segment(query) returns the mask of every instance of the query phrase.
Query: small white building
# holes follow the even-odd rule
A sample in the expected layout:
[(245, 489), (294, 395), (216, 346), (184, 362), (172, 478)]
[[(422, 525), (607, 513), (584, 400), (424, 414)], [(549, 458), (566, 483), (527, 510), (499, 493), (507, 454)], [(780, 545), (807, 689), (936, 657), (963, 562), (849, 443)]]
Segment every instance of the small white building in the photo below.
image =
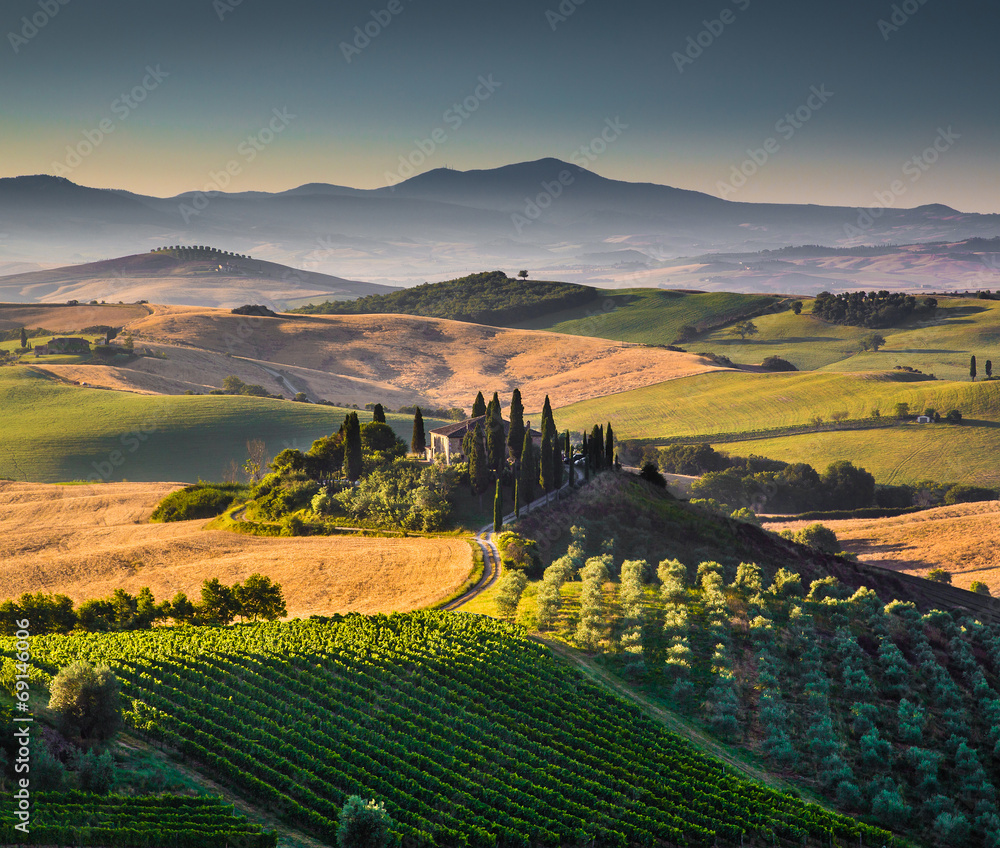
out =
[(932, 419), (928, 416), (924, 415), (919, 415), (917, 418), (917, 423), (922, 424), (931, 423)]

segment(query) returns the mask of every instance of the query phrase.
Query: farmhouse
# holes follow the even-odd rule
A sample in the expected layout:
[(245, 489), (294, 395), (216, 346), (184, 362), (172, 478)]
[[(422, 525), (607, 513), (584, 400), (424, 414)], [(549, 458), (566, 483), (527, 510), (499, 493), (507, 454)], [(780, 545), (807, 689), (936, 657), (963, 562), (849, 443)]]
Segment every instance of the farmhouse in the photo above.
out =
[[(462, 451), (463, 440), (467, 433), (474, 430), (478, 426), (482, 426), (485, 439), (485, 415), (468, 419), (429, 431), (430, 443), (426, 449), (426, 460), (433, 461), (440, 457), (448, 464), (465, 460), (466, 458)], [(526, 422), (526, 426), (531, 434), (533, 444), (540, 445), (541, 441), (541, 433), (530, 428), (530, 422)], [(510, 425), (509, 421), (501, 419), (503, 424), (505, 440), (509, 434)]]
[(90, 344), (86, 339), (66, 337), (54, 338), (44, 345), (35, 345), (34, 352), (36, 357), (48, 354), (83, 354), (90, 353)]

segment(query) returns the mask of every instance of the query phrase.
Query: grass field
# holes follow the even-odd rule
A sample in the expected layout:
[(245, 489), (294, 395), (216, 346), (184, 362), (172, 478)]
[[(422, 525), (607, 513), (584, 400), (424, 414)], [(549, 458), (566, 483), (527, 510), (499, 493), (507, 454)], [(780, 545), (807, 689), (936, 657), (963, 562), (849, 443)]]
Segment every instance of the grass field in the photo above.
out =
[(733, 293), (692, 293), (654, 289), (628, 289), (603, 291), (601, 298), (587, 305), (548, 314), (535, 320), (518, 324), (520, 328), (549, 330), (563, 333), (650, 344), (672, 344), (684, 325), (708, 325), (737, 320), (745, 313), (765, 306), (780, 299), (775, 296)]
[(744, 341), (722, 328), (684, 346), (689, 349), (724, 354), (740, 364), (757, 364), (770, 355), (785, 358), (801, 370), (865, 371), (890, 369), (897, 365), (907, 365), (948, 380), (968, 379), (970, 355), (977, 355), (981, 376), (987, 359), (996, 358), (1000, 369), (1000, 302), (942, 297), (933, 319), (880, 330), (888, 343), (880, 352), (859, 353), (859, 341), (874, 331), (863, 328), (830, 324), (811, 316), (809, 300), (799, 317), (790, 311), (754, 318), (760, 334)]
[[(337, 430), (346, 413), (343, 409), (259, 398), (219, 396), (157, 396), (75, 387), (36, 374), (30, 367), (0, 368), (0, 401), (8, 412), (0, 438), (0, 477), (37, 482), (55, 482), (72, 480), (193, 481), (222, 479), (232, 461), (242, 464), (246, 457), (246, 440), (257, 438), (265, 440), (269, 458), (288, 447), (307, 450), (314, 440)], [(408, 445), (412, 434), (412, 417), (393, 413), (386, 418)], [(444, 423), (426, 418), (427, 429)], [(361, 421), (370, 420), (370, 413), (360, 412)]]
[(1000, 420), (1000, 382), (969, 383), (937, 381), (899, 382), (892, 372), (851, 374), (824, 372), (765, 374), (723, 371), (669, 381), (662, 384), (570, 405), (556, 410), (557, 427), (579, 430), (610, 419), (619, 438), (665, 438), (681, 435), (738, 432), (806, 424), (816, 415), (829, 421), (834, 413), (846, 410), (851, 418), (867, 418), (875, 407), (884, 415), (891, 415), (897, 402), (909, 403), (912, 413), (932, 407), (943, 413), (957, 407), (966, 419)]
[(139, 483), (61, 486), (0, 482), (0, 600), (27, 592), (45, 591), (66, 594), (78, 603), (86, 599), (109, 596), (118, 587), (136, 594), (141, 587), (149, 586), (157, 600), (171, 599), (180, 590), (197, 601), (203, 580), (216, 577), (229, 585), (259, 571), (282, 585), (290, 617), (353, 611), (371, 613), (412, 610), (434, 603), (464, 583), (473, 565), (468, 541), (457, 538), (310, 537), (302, 538), (266, 538), (202, 529), (206, 522), (199, 520), (161, 524), (147, 523), (154, 506), (175, 487), (162, 483)]
[(934, 425), (908, 424), (889, 429), (823, 432), (715, 445), (717, 449), (741, 456), (753, 454), (790, 462), (804, 461), (821, 470), (834, 461), (847, 460), (870, 471), (879, 483), (898, 484), (928, 480), (1000, 487), (1000, 468), (996, 460), (1000, 452), (1000, 427), (994, 424), (952, 426), (943, 423)]

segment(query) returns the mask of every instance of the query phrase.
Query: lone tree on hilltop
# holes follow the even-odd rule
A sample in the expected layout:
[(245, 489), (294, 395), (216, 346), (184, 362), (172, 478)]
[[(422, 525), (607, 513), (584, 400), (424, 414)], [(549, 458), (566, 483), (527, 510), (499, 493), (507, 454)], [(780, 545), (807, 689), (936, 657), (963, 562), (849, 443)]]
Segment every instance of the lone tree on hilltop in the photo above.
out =
[(426, 433), (420, 407), (418, 405), (415, 409), (413, 425), (413, 433), (411, 441), (411, 452), (417, 454), (423, 454), (426, 449)]
[(528, 277), (528, 271), (523, 269), (518, 272), (518, 277), (522, 279), (522, 280), (526, 280)]
[(972, 354), (970, 361), (970, 369), (969, 371), (972, 381), (975, 381), (977, 375), (977, 371), (976, 356)]
[(755, 324), (750, 320), (737, 322), (730, 331), (731, 334), (740, 336), (741, 340), (745, 340), (747, 336), (753, 336), (758, 334), (759, 330)]
[(57, 714), (64, 733), (75, 736), (88, 743), (103, 742), (113, 737), (121, 726), (120, 685), (114, 673), (107, 667), (95, 667), (87, 662), (77, 662), (61, 669), (53, 679), (50, 688), (49, 708)]
[(802, 311), (803, 304), (801, 300), (795, 300), (790, 304), (792, 310), (795, 315), (800, 315)]

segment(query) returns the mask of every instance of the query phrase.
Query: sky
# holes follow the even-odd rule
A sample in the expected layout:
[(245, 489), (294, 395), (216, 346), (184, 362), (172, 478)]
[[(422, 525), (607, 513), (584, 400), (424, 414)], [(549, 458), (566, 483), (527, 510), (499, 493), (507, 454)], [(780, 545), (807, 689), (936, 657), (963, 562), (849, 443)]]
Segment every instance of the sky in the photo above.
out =
[(743, 201), (861, 206), (942, 203), (968, 212), (1000, 212), (1000, 111), (995, 107), (1000, 55), (995, 43), (1000, 7), (985, 0), (839, 0), (835, 3), (812, 0), (535, 0), (325, 0), (173, 0), (166, 4), (128, 0), (4, 0), (0, 13), (0, 177), (49, 172), (85, 185), (167, 196), (190, 190), (279, 191), (314, 181), (372, 189), (433, 168), (486, 169), (550, 156), (579, 163), (608, 178), (665, 184)]

